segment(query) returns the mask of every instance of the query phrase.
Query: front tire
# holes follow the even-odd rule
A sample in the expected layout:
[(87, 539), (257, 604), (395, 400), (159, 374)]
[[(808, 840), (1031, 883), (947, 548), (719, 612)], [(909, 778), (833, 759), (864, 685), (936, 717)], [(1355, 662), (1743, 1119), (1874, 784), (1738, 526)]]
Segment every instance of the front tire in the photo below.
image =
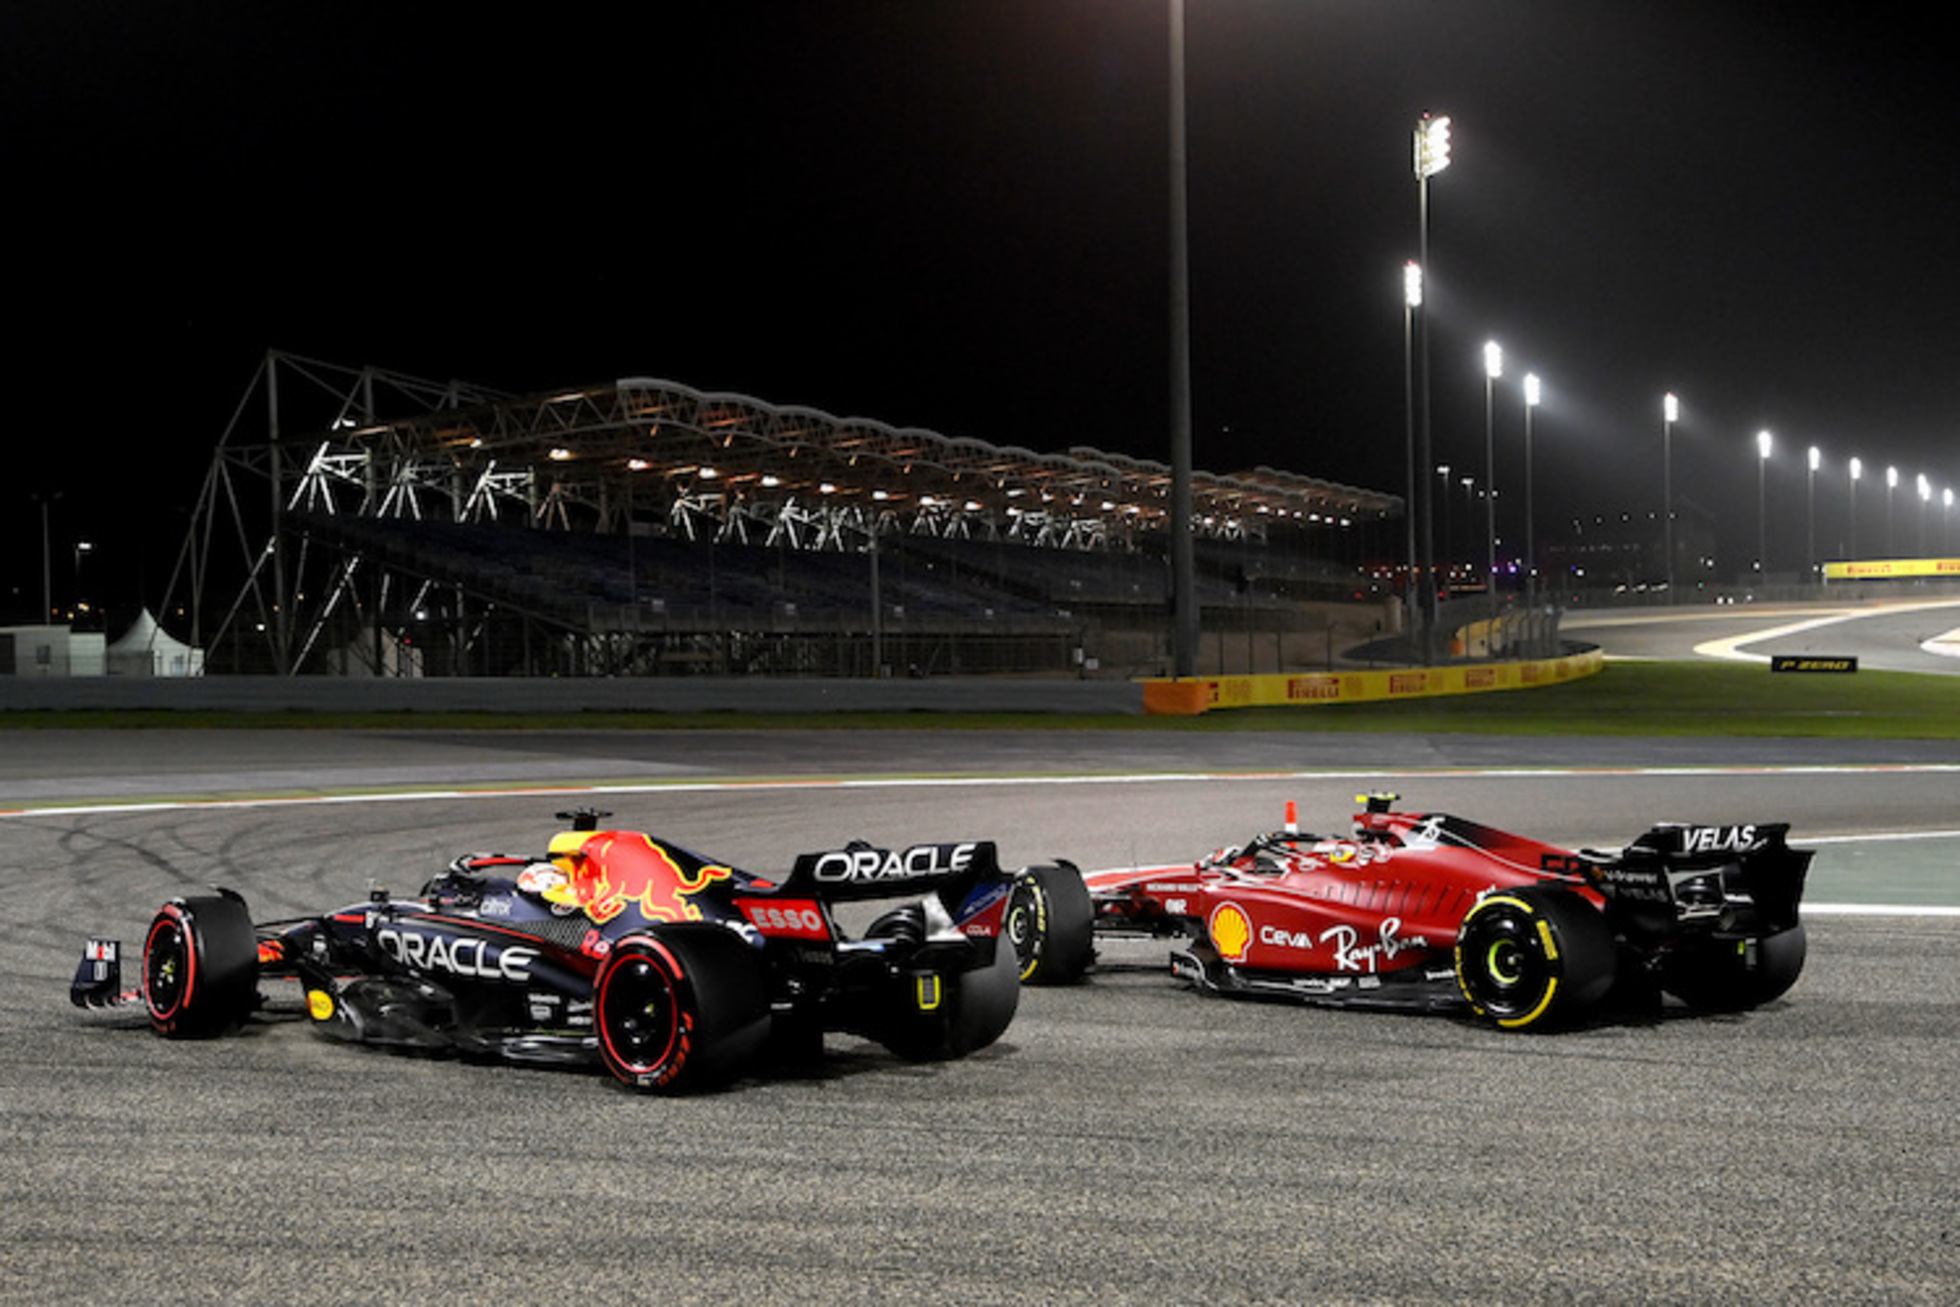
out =
[(1093, 903), (1077, 869), (1068, 863), (1031, 866), (1016, 875), (1004, 922), (1003, 937), (1012, 944), (1018, 962), (1020, 983), (1032, 985), (1066, 985), (1080, 982), (1094, 960)]
[(1454, 962), (1460, 989), (1474, 1011), (1506, 1030), (1544, 1029), (1573, 1024), (1610, 990), (1616, 970), (1616, 947), (1612, 932), (1600, 913), (1572, 891), (1554, 887), (1507, 890), (1488, 894), (1474, 905), (1460, 926)]
[(770, 1031), (770, 1006), (761, 965), (746, 942), (720, 927), (655, 929), (616, 942), (594, 980), (594, 1005), (601, 1061), (616, 1078), (637, 1090), (670, 1094), (696, 1092), (726, 1084), (754, 1062)]
[(1761, 1006), (1785, 994), (1798, 979), (1807, 956), (1807, 939), (1804, 927), (1800, 925), (1753, 940), (1712, 941), (1675, 950), (1662, 966), (1662, 986), (1692, 1008), (1707, 1012), (1741, 1012)]
[(225, 1033), (242, 1024), (257, 1002), (257, 939), (246, 904), (234, 897), (202, 896), (173, 900), (158, 911), (145, 938), (142, 993), (153, 1030), (166, 1038), (204, 1038)]

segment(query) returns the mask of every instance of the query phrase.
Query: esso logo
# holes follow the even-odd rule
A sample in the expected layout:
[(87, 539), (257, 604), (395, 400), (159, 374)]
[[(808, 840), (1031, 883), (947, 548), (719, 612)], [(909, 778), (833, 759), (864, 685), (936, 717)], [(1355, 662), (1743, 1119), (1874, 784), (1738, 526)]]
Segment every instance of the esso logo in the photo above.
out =
[(778, 902), (762, 902), (750, 900), (739, 904), (748, 921), (766, 936), (819, 940), (828, 940), (830, 936), (827, 920), (815, 900), (794, 900)]

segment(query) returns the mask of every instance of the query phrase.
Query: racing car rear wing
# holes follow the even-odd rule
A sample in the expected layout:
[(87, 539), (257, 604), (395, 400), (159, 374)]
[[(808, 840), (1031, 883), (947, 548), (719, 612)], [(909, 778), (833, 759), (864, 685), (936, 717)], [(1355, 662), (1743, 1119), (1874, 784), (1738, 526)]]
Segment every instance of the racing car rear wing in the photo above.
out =
[(1652, 827), (1616, 856), (1588, 860), (1581, 869), (1586, 878), (1628, 918), (1662, 934), (1678, 927), (1704, 925), (1719, 932), (1757, 933), (1787, 929), (1798, 924), (1800, 900), (1813, 851), (1788, 847), (1786, 823), (1699, 825), (1665, 823)]
[(986, 882), (1004, 880), (993, 841), (974, 842), (922, 844), (895, 851), (855, 841), (844, 849), (801, 854), (777, 892), (786, 895), (807, 895), (834, 901), (888, 898), (936, 889), (961, 893)]

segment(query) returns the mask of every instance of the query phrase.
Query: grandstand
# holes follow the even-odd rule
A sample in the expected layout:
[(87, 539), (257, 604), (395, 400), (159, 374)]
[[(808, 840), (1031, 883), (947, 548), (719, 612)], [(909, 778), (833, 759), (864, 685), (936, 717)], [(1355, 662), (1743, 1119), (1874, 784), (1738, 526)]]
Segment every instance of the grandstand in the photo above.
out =
[[(1164, 671), (1168, 656), (1169, 467), (1080, 445), (1055, 455), (637, 378), (525, 397), (270, 354), (214, 453), (172, 588), (171, 608), (186, 607), (212, 670), (361, 675), (649, 675), (1132, 674)], [(1193, 475), (1199, 601), (1214, 671), (1324, 666), (1342, 646), (1393, 625), (1395, 605), (1362, 565), (1394, 554), (1399, 498), (1262, 467), (1248, 473)]]

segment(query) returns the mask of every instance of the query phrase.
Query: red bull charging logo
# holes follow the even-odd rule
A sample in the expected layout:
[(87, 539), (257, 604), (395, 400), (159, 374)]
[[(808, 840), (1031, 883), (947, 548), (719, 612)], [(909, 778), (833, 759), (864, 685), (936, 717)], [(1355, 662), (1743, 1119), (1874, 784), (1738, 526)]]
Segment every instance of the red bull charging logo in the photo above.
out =
[(701, 919), (703, 914), (690, 898), (715, 881), (731, 877), (729, 866), (703, 865), (691, 874), (664, 848), (637, 832), (595, 833), (572, 857), (576, 863), (568, 886), (546, 895), (555, 901), (566, 901), (584, 911), (594, 922), (603, 925), (616, 918), (632, 904), (646, 920), (672, 922)]

